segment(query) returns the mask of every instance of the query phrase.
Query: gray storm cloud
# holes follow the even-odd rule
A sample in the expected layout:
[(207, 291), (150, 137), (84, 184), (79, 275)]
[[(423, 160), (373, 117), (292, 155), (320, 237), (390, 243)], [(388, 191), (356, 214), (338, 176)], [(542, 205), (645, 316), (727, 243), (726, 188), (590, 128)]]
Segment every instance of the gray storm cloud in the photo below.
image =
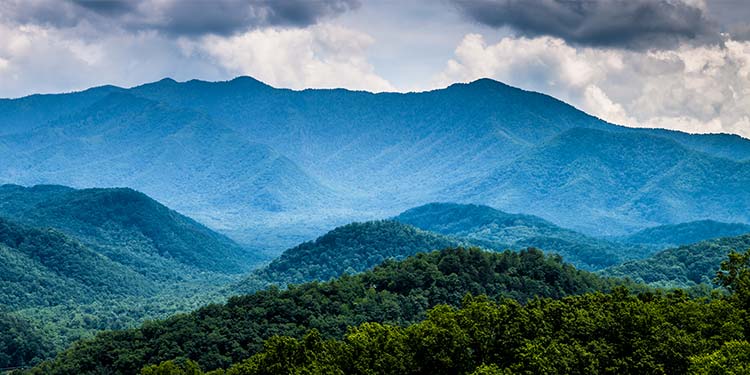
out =
[(336, 16), (360, 6), (359, 0), (224, 0), (198, 1), (116, 0), (66, 0), (62, 1), (48, 0), (12, 0), (0, 5), (0, 14), (17, 22), (49, 25), (56, 27), (72, 27), (84, 22), (95, 24), (103, 23), (129, 30), (156, 30), (172, 35), (187, 35), (191, 36), (208, 34), (229, 35), (255, 28), (273, 26), (303, 27), (315, 24), (324, 19)]
[(453, 0), (454, 4), (467, 16), (474, 21), (496, 28), (507, 26), (523, 35), (532, 37), (544, 35), (561, 38), (570, 43), (587, 46), (635, 49), (670, 48), (684, 41), (701, 42), (713, 42), (719, 40), (719, 34), (715, 25), (701, 8), (679, 0)]

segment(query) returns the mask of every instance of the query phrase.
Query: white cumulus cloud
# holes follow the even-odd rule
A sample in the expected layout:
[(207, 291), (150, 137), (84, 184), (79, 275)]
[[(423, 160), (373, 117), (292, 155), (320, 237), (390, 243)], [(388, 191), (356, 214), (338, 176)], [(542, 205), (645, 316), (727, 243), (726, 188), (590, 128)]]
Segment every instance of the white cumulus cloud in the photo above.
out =
[(303, 29), (269, 29), (255, 30), (231, 37), (207, 36), (198, 42), (197, 47), (215, 59), (216, 62), (234, 74), (247, 74), (274, 86), (300, 89), (309, 87), (328, 88), (343, 88), (373, 91), (390, 91), (395, 90), (392, 85), (374, 72), (374, 68), (367, 60), (366, 49), (375, 41), (366, 34), (341, 27), (328, 25), (319, 25)]
[(611, 122), (631, 126), (667, 128), (697, 133), (726, 132), (750, 137), (749, 117), (750, 113), (750, 42), (728, 40), (720, 45), (685, 45), (673, 50), (634, 51), (618, 49), (573, 47), (561, 39), (550, 37), (506, 37), (493, 44), (487, 43), (480, 34), (468, 34), (457, 47), (453, 57), (433, 83), (438, 86), (457, 81), (468, 81), (483, 77), (491, 77), (516, 86), (550, 94)]

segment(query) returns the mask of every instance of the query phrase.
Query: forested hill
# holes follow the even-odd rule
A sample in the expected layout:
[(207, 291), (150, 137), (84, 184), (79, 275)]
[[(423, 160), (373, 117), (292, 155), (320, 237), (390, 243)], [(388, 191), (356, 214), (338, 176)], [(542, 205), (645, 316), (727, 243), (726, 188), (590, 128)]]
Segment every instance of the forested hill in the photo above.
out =
[(78, 190), (61, 186), (43, 185), (31, 187), (4, 184), (0, 189), (0, 306), (12, 321), (25, 322), (30, 329), (25, 331), (10, 331), (0, 337), (0, 343), (24, 341), (25, 332), (42, 332), (28, 339), (44, 338), (43, 345), (24, 346), (31, 351), (20, 354), (14, 346), (0, 346), (0, 362), (10, 366), (27, 365), (65, 348), (70, 342), (105, 329), (132, 327), (145, 320), (192, 310), (207, 303), (223, 299), (218, 290), (248, 272), (258, 260), (257, 256), (241, 247), (226, 237), (166, 207), (136, 190), (122, 188)]
[(402, 259), (420, 252), (438, 250), (459, 245), (461, 241), (418, 229), (413, 226), (392, 221), (370, 221), (372, 222), (354, 223), (336, 228), (313, 241), (306, 242), (285, 251), (267, 266), (256, 271), (247, 279), (238, 285), (235, 292), (250, 292), (269, 283), (284, 285), (291, 283), (299, 283), (317, 280), (325, 281), (345, 274), (353, 274), (368, 270), (388, 259)]
[(618, 277), (627, 277), (635, 281), (649, 283), (656, 286), (671, 287), (689, 287), (701, 283), (712, 284), (721, 263), (730, 251), (744, 252), (750, 249), (750, 234), (740, 236), (715, 239), (669, 249), (659, 252), (648, 258), (642, 260), (632, 261), (602, 270), (603, 275)]
[(99, 253), (152, 279), (182, 278), (187, 270), (240, 274), (248, 270), (259, 259), (257, 255), (244, 249), (226, 237), (164, 206), (142, 193), (126, 188), (76, 190), (68, 187), (43, 185), (28, 187), (13, 185), (2, 185), (0, 189), (0, 215), (33, 226), (54, 228), (90, 246)]
[(645, 229), (630, 235), (614, 238), (614, 240), (633, 244), (644, 244), (658, 246), (664, 248), (691, 244), (706, 240), (723, 237), (730, 237), (750, 233), (750, 225), (738, 223), (726, 223), (709, 220), (702, 220), (685, 223), (659, 226)]
[(51, 306), (71, 302), (86, 303), (101, 299), (137, 295), (149, 295), (155, 291), (154, 285), (143, 276), (134, 271), (99, 254), (85, 245), (53, 229), (38, 229), (22, 226), (0, 218), (0, 306), (6, 309), (16, 309), (39, 306)]
[(421, 253), (401, 261), (388, 260), (373, 270), (323, 283), (316, 282), (290, 287), (286, 290), (273, 288), (245, 296), (231, 298), (226, 304), (208, 306), (189, 314), (175, 316), (165, 320), (146, 323), (139, 329), (100, 333), (95, 339), (78, 342), (54, 360), (43, 364), (32, 372), (39, 374), (136, 374), (143, 366), (179, 357), (195, 360), (205, 370), (224, 367), (249, 357), (263, 348), (263, 341), (275, 335), (285, 335), (300, 338), (310, 329), (316, 329), (325, 337), (341, 337), (349, 327), (365, 322), (376, 322), (404, 325), (424, 319), (426, 310), (441, 303), (458, 306), (466, 294), (485, 294), (496, 301), (506, 297), (526, 301), (536, 296), (554, 298), (612, 288), (618, 282), (602, 278), (560, 262), (559, 258), (548, 257), (537, 250), (495, 253), (474, 249), (450, 249), (428, 253)]
[(543, 249), (547, 252), (560, 254), (568, 262), (587, 269), (597, 269), (616, 264), (629, 259), (635, 259), (646, 256), (657, 249), (655, 247), (623, 244), (590, 237), (578, 232), (560, 227), (548, 221), (532, 215), (511, 214), (483, 205), (447, 203), (432, 203), (407, 210), (393, 219), (425, 230), (464, 239), (495, 249), (517, 249), (532, 247)]

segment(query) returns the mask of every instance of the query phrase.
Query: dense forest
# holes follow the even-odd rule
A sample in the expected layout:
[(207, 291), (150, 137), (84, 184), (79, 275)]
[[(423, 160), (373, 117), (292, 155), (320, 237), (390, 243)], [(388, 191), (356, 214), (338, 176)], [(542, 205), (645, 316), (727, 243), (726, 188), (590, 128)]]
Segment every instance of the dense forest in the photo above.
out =
[(352, 276), (346, 275), (328, 282), (312, 282), (282, 290), (273, 287), (253, 294), (230, 298), (226, 304), (209, 305), (190, 314), (178, 315), (160, 321), (148, 322), (137, 329), (99, 333), (94, 339), (80, 341), (51, 361), (43, 363), (32, 373), (47, 374), (130, 374), (145, 366), (176, 358), (192, 359), (204, 370), (223, 368), (246, 359), (263, 350), (263, 342), (277, 335), (302, 338), (313, 328), (325, 339), (341, 338), (350, 327), (369, 322), (373, 322), (405, 327), (425, 319), (427, 310), (442, 304), (459, 306), (465, 295), (487, 295), (492, 301), (501, 301), (507, 298), (523, 303), (538, 297), (559, 298), (570, 295), (610, 290), (622, 282), (602, 278), (564, 263), (557, 256), (546, 256), (541, 252), (533, 249), (516, 252), (491, 253), (480, 250), (459, 248), (419, 254), (401, 261), (387, 260), (373, 270)]
[(53, 353), (53, 348), (50, 342), (43, 335), (40, 331), (29, 322), (18, 316), (9, 312), (5, 311), (0, 306), (0, 369), (5, 368), (24, 366), (30, 365), (38, 363)]
[(307, 283), (284, 291), (274, 288), (248, 296), (232, 298), (226, 305), (210, 305), (196, 312), (146, 324), (139, 329), (102, 333), (94, 339), (79, 342), (60, 356), (29, 371), (33, 374), (127, 374), (140, 370), (142, 375), (185, 374), (241, 375), (254, 374), (611, 374), (746, 373), (750, 351), (747, 309), (750, 305), (750, 253), (730, 252), (722, 263), (714, 281), (730, 293), (695, 299), (680, 290), (663, 292), (603, 278), (562, 263), (558, 256), (546, 256), (537, 250), (497, 253), (461, 248), (418, 254), (401, 261), (387, 261), (371, 271), (326, 282)]
[[(694, 301), (680, 293), (631, 295), (621, 289), (608, 294), (597, 293), (554, 299), (535, 299), (524, 305), (510, 299), (496, 302), (483, 298), (465, 297), (460, 308), (443, 305), (432, 308), (423, 322), (406, 327), (377, 323), (365, 323), (350, 329), (339, 339), (325, 339), (316, 329), (299, 338), (276, 336), (266, 341), (263, 351), (223, 371), (212, 371), (213, 375), (308, 374), (562, 374), (742, 374), (749, 369), (750, 345), (746, 340), (746, 311), (726, 300)], [(168, 362), (143, 368), (142, 374), (201, 374), (196, 362)]]

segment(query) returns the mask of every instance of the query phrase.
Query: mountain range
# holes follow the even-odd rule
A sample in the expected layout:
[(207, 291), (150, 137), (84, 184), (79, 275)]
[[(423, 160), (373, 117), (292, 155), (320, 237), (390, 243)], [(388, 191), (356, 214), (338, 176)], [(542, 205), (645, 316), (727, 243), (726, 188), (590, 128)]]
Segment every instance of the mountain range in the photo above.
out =
[(247, 76), (225, 82), (175, 81), (168, 79), (128, 89), (106, 86), (75, 93), (0, 100), (0, 152), (8, 157), (0, 168), (0, 182), (28, 185), (50, 183), (82, 187), (131, 187), (251, 247), (274, 254), (351, 221), (379, 219), (422, 204), (437, 201), (486, 204), (508, 212), (523, 212), (590, 235), (624, 235), (652, 226), (699, 220), (748, 223), (750, 202), (743, 192), (750, 183), (750, 141), (731, 135), (692, 135), (667, 130), (626, 128), (609, 124), (548, 96), (521, 90), (487, 79), (422, 93), (372, 93), (343, 90), (290, 90), (273, 88)]

